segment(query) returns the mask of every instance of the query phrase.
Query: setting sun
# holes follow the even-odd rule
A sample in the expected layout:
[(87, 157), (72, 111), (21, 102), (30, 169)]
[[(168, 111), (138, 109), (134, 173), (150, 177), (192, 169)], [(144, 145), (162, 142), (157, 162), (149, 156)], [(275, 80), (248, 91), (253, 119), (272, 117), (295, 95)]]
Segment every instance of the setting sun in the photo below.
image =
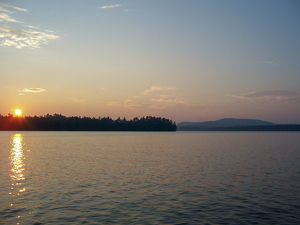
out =
[(16, 115), (19, 116), (20, 116), (22, 112), (20, 111), (22, 110), (16, 109), (15, 112)]

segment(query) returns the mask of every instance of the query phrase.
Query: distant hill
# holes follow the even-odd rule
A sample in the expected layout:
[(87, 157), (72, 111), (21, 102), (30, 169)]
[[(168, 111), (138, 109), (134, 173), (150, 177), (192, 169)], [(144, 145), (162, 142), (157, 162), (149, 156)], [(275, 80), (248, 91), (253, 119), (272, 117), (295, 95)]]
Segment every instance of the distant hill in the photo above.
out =
[(300, 131), (300, 124), (277, 124), (261, 120), (247, 119), (224, 118), (219, 120), (214, 121), (198, 122), (182, 122), (177, 125), (177, 131)]
[(214, 121), (198, 122), (182, 122), (178, 124), (177, 123), (177, 128), (186, 127), (203, 128), (222, 127), (242, 126), (256, 126), (271, 125), (275, 125), (274, 123), (260, 120), (248, 119), (225, 118), (224, 118), (219, 120)]

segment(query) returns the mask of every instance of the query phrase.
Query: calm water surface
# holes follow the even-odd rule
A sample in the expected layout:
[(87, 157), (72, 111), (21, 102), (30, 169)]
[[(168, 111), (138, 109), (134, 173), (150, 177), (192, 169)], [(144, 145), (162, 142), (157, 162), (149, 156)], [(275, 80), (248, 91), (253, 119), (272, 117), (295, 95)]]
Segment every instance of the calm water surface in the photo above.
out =
[(156, 132), (0, 132), (0, 224), (207, 224), (300, 224), (300, 132), (176, 132), (172, 133)]

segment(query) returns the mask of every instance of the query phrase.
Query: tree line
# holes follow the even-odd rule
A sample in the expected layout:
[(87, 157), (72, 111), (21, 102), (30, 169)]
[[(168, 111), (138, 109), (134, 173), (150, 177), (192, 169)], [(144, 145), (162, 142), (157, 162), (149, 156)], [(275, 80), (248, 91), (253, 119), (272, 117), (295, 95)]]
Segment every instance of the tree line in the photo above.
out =
[(3, 131), (176, 131), (176, 123), (171, 120), (159, 117), (155, 117), (149, 116), (140, 118), (136, 117), (128, 121), (125, 117), (123, 119), (119, 118), (115, 120), (109, 117), (100, 117), (96, 118), (86, 117), (76, 117), (78, 116), (67, 117), (60, 114), (49, 115), (49, 114), (42, 116), (30, 116), (22, 117), (14, 116), (11, 114), (4, 116), (0, 114), (0, 130)]

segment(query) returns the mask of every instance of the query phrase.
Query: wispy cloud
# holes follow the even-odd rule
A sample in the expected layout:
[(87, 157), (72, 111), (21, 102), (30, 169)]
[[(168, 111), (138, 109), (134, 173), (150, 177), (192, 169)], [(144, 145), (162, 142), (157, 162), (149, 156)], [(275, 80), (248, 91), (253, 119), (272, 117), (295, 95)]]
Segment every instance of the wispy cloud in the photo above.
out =
[(149, 92), (156, 91), (170, 90), (174, 90), (177, 88), (175, 87), (158, 86), (153, 86), (149, 89), (147, 90), (145, 90), (143, 94), (148, 94)]
[(160, 96), (160, 98), (151, 99), (151, 101), (155, 102), (164, 103), (182, 104), (186, 104), (186, 100), (184, 98), (180, 97), (172, 97), (164, 96)]
[(122, 107), (130, 109), (139, 110), (150, 110), (155, 111), (176, 106), (192, 107), (197, 106), (199, 105), (195, 103), (191, 103), (186, 99), (182, 97), (173, 96), (167, 95), (160, 95), (160, 97), (158, 98), (147, 99), (147, 97), (142, 97), (142, 99), (136, 100), (128, 99), (122, 102), (109, 102), (107, 105), (109, 106)]
[(53, 34), (53, 32), (47, 31), (38, 31), (37, 27), (18, 21), (10, 16), (15, 12), (7, 9), (9, 8), (20, 11), (27, 12), (27, 10), (25, 9), (2, 3), (0, 3), (0, 22), (13, 23), (22, 23), (24, 27), (30, 28), (32, 29), (20, 29), (5, 25), (0, 25), (0, 37), (5, 39), (1, 42), (1, 46), (5, 46), (8, 47), (13, 46), (20, 49), (24, 47), (33, 48), (40, 48), (41, 45), (46, 44), (51, 40), (59, 38), (59, 36)]
[(122, 106), (122, 104), (117, 102), (110, 102), (106, 105), (111, 106)]
[(2, 41), (1, 46), (13, 46), (19, 49), (24, 47), (35, 48), (39, 48), (43, 44), (48, 44), (49, 40), (53, 40), (59, 38), (59, 36), (43, 32), (38, 31), (28, 30), (17, 29), (6, 26), (1, 26), (0, 24), (0, 38), (6, 38), (4, 39), (6, 40)]
[(122, 4), (117, 4), (113, 5), (108, 5), (100, 7), (98, 8), (105, 9), (114, 8), (122, 6)]
[(7, 8), (11, 8), (19, 11), (23, 11), (27, 12), (29, 10), (22, 8), (17, 7), (4, 3), (0, 3), (0, 9), (1, 7), (2, 6)]
[(10, 5), (4, 3), (0, 3), (0, 22), (8, 22), (19, 23), (23, 23), (19, 21), (18, 21), (10, 16), (10, 15), (14, 13), (14, 11), (9, 10), (6, 8), (11, 8), (19, 11), (23, 11), (28, 12), (26, 11), (28, 10), (24, 9)]
[(38, 27), (29, 25), (23, 25), (26, 27), (34, 29), (38, 29)]
[(72, 101), (79, 102), (84, 102), (87, 100), (85, 99), (80, 99), (68, 97), (66, 98)]
[(141, 110), (152, 110), (154, 109), (153, 105), (143, 102), (137, 101), (127, 100), (123, 102), (110, 102), (106, 105), (111, 106), (117, 106), (124, 107), (128, 109)]
[(273, 90), (271, 91), (262, 91), (247, 93), (245, 93), (237, 95), (232, 95), (232, 97), (236, 97), (237, 98), (253, 100), (260, 99), (265, 99), (269, 101), (270, 102), (276, 102), (284, 100), (291, 100), (298, 97), (300, 94), (299, 92), (283, 90)]
[(6, 8), (11, 8), (19, 11), (23, 11), (27, 12), (27, 10), (25, 9), (20, 8), (9, 5), (4, 3), (0, 3), (0, 22), (6, 22), (23, 23), (19, 21), (18, 21), (10, 16), (10, 15), (14, 13), (14, 11), (9, 10)]
[[(171, 91), (177, 89), (177, 87), (159, 86), (153, 86), (144, 91), (142, 95), (138, 96), (134, 95), (128, 99), (124, 101), (116, 102), (117, 101), (112, 101), (107, 104), (108, 106), (117, 107), (123, 107), (128, 109), (141, 110), (157, 111), (173, 107), (186, 108), (193, 107), (191, 108), (199, 107), (199, 103), (194, 102), (190, 102), (186, 97), (182, 96), (177, 96)], [(153, 94), (148, 94), (155, 91), (158, 91), (159, 95), (157, 93)]]
[(237, 95), (233, 95), (233, 97), (242, 98), (252, 99), (256, 98), (267, 97), (294, 97), (299, 95), (299, 92), (290, 91), (282, 90), (274, 90), (270, 91), (262, 91), (247, 93), (245, 93)]
[(7, 22), (11, 22), (20, 23), (18, 21), (10, 17), (8, 14), (4, 13), (0, 13), (0, 22), (4, 22), (2, 21)]
[(128, 102), (124, 102), (123, 104), (125, 108), (137, 110), (151, 110), (152, 108), (150, 104), (139, 102), (134, 102), (126, 101)]
[(23, 90), (19, 90), (19, 92), (27, 92), (36, 93), (46, 91), (45, 89), (41, 88), (24, 88)]
[(152, 98), (151, 101), (161, 105), (161, 106), (168, 107), (173, 107), (177, 105), (180, 105), (186, 107), (194, 107), (199, 106), (199, 103), (195, 102), (191, 102), (186, 98), (180, 96), (168, 95), (160, 95), (160, 97), (158, 98)]

